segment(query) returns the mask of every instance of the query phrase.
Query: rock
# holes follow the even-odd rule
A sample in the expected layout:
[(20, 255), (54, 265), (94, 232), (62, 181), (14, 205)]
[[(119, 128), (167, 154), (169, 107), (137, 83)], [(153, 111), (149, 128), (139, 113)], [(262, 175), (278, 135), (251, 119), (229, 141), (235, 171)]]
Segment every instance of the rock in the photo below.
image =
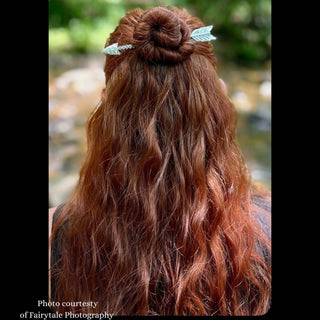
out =
[(257, 130), (262, 131), (267, 131), (271, 130), (271, 111), (269, 105), (269, 104), (263, 102), (259, 102), (257, 109), (252, 113), (248, 116), (248, 118), (250, 122)]
[(232, 96), (231, 98), (234, 104), (236, 109), (242, 112), (248, 112), (252, 111), (253, 107), (246, 93), (242, 91), (236, 91)]
[(69, 118), (62, 119), (64, 118), (61, 118), (57, 121), (49, 121), (49, 136), (51, 136), (58, 133), (65, 133), (71, 130), (74, 126), (74, 120), (71, 118), (67, 119)]
[(51, 179), (51, 183), (49, 185), (49, 195), (50, 201), (52, 206), (56, 206), (69, 200), (69, 198), (75, 187), (79, 177), (78, 174), (68, 174), (70, 175), (65, 175), (65, 176), (58, 179)]
[(260, 85), (259, 90), (260, 95), (261, 95), (266, 98), (270, 98), (271, 96), (271, 81), (265, 81)]
[(54, 83), (57, 89), (64, 90), (71, 86), (78, 93), (83, 95), (93, 92), (103, 85), (104, 81), (104, 74), (102, 68), (81, 68), (79, 69), (75, 69), (67, 71), (63, 73), (57, 78), (56, 78)]

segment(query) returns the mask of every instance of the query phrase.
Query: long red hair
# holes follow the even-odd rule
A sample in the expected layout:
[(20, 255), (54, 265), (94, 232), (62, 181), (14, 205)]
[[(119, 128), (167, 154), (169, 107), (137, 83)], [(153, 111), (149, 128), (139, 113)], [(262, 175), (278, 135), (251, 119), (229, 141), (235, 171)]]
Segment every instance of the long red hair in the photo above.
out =
[(236, 140), (236, 116), (234, 107), (222, 88), (215, 70), (216, 63), (210, 42), (196, 42), (190, 38), (191, 31), (204, 25), (200, 20), (189, 15), (186, 10), (156, 7), (146, 11), (138, 9), (128, 12), (111, 35), (106, 44), (132, 44), (134, 48), (121, 51), (120, 55), (106, 56), (105, 67), (106, 85), (101, 102), (89, 117), (87, 124), (87, 152), (73, 196), (66, 204), (53, 230), (53, 238), (57, 238), (61, 258), (52, 270), (52, 279), (55, 283), (54, 301), (97, 301), (96, 309), (64, 307), (60, 304), (59, 311), (90, 312), (104, 311), (118, 315), (263, 315), (269, 308), (271, 287), (270, 262), (263, 253), (270, 251), (270, 240), (257, 220), (253, 203), (254, 195), (253, 188)]

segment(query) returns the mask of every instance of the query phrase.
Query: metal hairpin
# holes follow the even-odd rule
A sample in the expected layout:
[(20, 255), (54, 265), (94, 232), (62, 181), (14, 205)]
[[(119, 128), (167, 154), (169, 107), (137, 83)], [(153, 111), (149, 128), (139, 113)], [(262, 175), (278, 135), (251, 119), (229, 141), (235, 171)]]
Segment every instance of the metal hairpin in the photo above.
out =
[[(217, 38), (211, 34), (211, 31), (213, 27), (213, 25), (203, 27), (193, 30), (190, 37), (196, 41), (197, 42), (201, 42), (214, 40)], [(103, 49), (103, 53), (107, 54), (108, 55), (121, 55), (120, 50), (126, 50), (134, 48), (134, 46), (130, 44), (126, 45), (118, 46), (118, 42), (110, 45)]]

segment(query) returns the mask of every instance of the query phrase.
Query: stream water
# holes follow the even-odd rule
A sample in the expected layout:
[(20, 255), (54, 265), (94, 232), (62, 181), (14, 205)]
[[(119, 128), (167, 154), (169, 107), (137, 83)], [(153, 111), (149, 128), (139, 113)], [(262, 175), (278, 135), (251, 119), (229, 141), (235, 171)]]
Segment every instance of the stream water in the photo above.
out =
[[(104, 56), (96, 55), (73, 56), (69, 55), (49, 56), (49, 207), (56, 206), (68, 200), (78, 179), (78, 174), (86, 149), (86, 140), (85, 125), (87, 117), (99, 101), (101, 91), (104, 85), (104, 75), (103, 70)], [(224, 65), (217, 70), (219, 75), (227, 83), (228, 92), (238, 112), (238, 138), (243, 155), (252, 176), (253, 181), (268, 189), (271, 189), (271, 74), (269, 65), (256, 69), (249, 69), (231, 65)]]

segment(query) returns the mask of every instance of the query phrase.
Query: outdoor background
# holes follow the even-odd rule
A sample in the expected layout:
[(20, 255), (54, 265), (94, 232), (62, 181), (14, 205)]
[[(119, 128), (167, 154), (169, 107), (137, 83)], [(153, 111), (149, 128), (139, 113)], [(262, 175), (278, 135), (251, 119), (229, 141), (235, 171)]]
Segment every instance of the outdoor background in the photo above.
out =
[(238, 138), (245, 160), (255, 182), (269, 189), (271, 188), (271, 27), (271, 0), (173, 0), (169, 1), (131, 0), (49, 0), (49, 204), (50, 208), (68, 200), (78, 179), (78, 173), (86, 151), (86, 141), (85, 124), (88, 116), (99, 101), (104, 82), (103, 64), (105, 56), (101, 52), (107, 39), (127, 10), (138, 7), (145, 9), (158, 5), (184, 7), (193, 15), (200, 17), (206, 25), (214, 24), (213, 34), (218, 38), (212, 44), (217, 57), (217, 73), (227, 83), (228, 93), (234, 104), (238, 113)]

